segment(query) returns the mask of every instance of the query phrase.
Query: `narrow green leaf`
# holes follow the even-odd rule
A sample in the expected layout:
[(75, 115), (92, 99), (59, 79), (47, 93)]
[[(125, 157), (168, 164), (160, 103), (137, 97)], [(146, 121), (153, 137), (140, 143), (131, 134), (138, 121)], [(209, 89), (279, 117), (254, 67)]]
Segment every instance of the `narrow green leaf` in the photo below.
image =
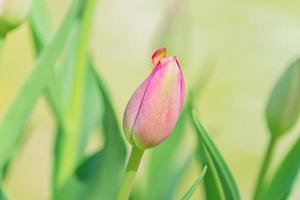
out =
[[(43, 49), (49, 41), (51, 37), (52, 33), (52, 27), (50, 21), (49, 12), (45, 0), (33, 0), (32, 5), (31, 12), (29, 18), (29, 24), (31, 32), (36, 55), (39, 56)], [(56, 70), (57, 66), (57, 62), (56, 65), (50, 69), (51, 79), (45, 89), (45, 93), (47, 102), (54, 114), (56, 119), (57, 123), (63, 123), (63, 116), (61, 102), (61, 94), (60, 87), (58, 83)], [(71, 31), (71, 33), (73, 32), (75, 31)], [(72, 39), (72, 33), (71, 36)]]
[(202, 165), (208, 166), (209, 169), (206, 174), (204, 178), (204, 184), (205, 198), (208, 200), (212, 199), (215, 200), (221, 200), (223, 199), (223, 195), (222, 191), (220, 187), (220, 183), (218, 179), (217, 173), (214, 165), (211, 159), (210, 158), (208, 153), (206, 149), (199, 136), (198, 137), (198, 141), (197, 154), (196, 154), (199, 160)]
[(72, 175), (72, 171), (75, 170), (77, 165), (80, 160), (80, 155), (78, 149), (82, 140), (80, 133), (81, 133), (81, 121), (83, 116), (84, 98), (85, 87), (87, 83), (86, 78), (88, 70), (87, 69), (87, 53), (89, 48), (90, 34), (92, 29), (93, 21), (93, 14), (96, 6), (97, 0), (91, 0), (86, 2), (82, 16), (80, 19), (80, 30), (75, 53), (74, 58), (75, 58), (74, 69), (72, 76), (72, 83), (70, 96), (70, 100), (67, 104), (64, 117), (65, 117), (65, 128), (63, 136), (63, 144), (60, 148), (60, 154), (61, 159), (58, 161), (57, 182), (58, 186), (62, 186), (68, 178), (68, 176)]
[(182, 200), (189, 200), (191, 198), (193, 194), (196, 190), (199, 185), (203, 179), (205, 175), (207, 170), (207, 166), (204, 166), (204, 167), (200, 175), (191, 187), (187, 192), (182, 198)]
[[(191, 165), (194, 155), (194, 153), (191, 153), (186, 159), (182, 161), (182, 164), (175, 164), (179, 166), (177, 167), (176, 168), (177, 171), (176, 172), (174, 168), (172, 174), (174, 176), (170, 176), (167, 182), (165, 183), (168, 184), (164, 186), (165, 191), (161, 194), (163, 194), (161, 199), (174, 199), (175, 195), (179, 188), (180, 187), (185, 175), (186, 175), (188, 167)], [(153, 179), (153, 177), (150, 178)], [(150, 187), (149, 189), (151, 189)]]
[[(99, 163), (100, 160), (109, 160), (107, 163), (113, 165), (112, 170), (121, 168), (125, 163), (125, 155), (123, 155), (126, 150), (123, 141), (118, 140), (120, 130), (114, 132), (112, 131), (118, 127), (118, 124), (112, 124), (113, 129), (107, 128), (104, 132), (110, 139), (106, 142), (113, 143), (120, 148), (120, 151), (116, 152), (110, 150), (113, 146), (105, 148), (105, 151), (101, 151), (101, 156), (94, 155), (78, 168), (75, 174), (71, 176), (65, 185), (56, 192), (55, 199), (83, 199), (81, 198), (89, 199), (99, 199), (99, 197), (104, 197), (105, 193), (102, 195), (95, 190), (99, 189), (98, 185), (105, 185), (105, 187), (110, 187), (110, 190), (105, 191), (111, 196), (114, 195), (112, 191), (118, 186), (117, 182), (119, 172), (114, 172), (112, 171), (106, 175), (107, 179), (111, 176), (110, 184), (101, 181), (102, 177), (97, 176), (98, 173), (105, 173), (103, 163), (102, 167)], [(95, 99), (88, 94), (98, 95), (99, 88), (94, 89), (95, 82), (94, 77), (95, 77), (93, 69), (91, 74), (89, 69), (86, 86), (87, 85), (84, 103), (83, 120), (82, 124), (83, 124), (82, 132), (86, 132), (91, 126), (91, 122), (98, 118), (94, 116), (91, 118), (85, 115), (90, 115), (95, 112), (97, 105), (100, 105), (100, 102), (90, 102)], [(70, 90), (70, 74), (72, 74), (72, 66), (75, 64), (72, 60), (72, 55), (67, 60), (72, 61), (65, 64), (62, 73), (62, 81), (64, 98), (64, 102), (68, 102), (69, 95), (67, 91)], [(100, 81), (102, 95), (105, 100), (105, 106), (110, 105), (110, 100), (102, 82), (98, 76), (98, 84)], [(61, 131), (58, 131), (57, 138), (56, 147), (55, 160), (59, 159), (59, 147), (61, 143)], [(117, 119), (106, 119), (109, 121), (115, 123)], [(110, 113), (113, 110), (108, 107), (106, 112)], [(70, 39), (70, 43), (75, 45), (74, 39)], [(110, 159), (118, 159), (119, 155), (121, 155), (121, 159), (117, 160), (110, 160)], [(78, 38), (78, 29), (77, 34), (74, 38)], [(87, 136), (87, 134), (82, 134), (82, 136)], [(109, 123), (103, 122), (104, 125)], [(121, 165), (117, 164), (121, 161)], [(107, 190), (104, 188), (99, 190)], [(108, 158), (110, 154), (112, 157)], [(111, 137), (112, 134), (115, 137)], [(84, 142), (84, 139), (80, 140)]]
[(300, 153), (300, 138), (299, 138), (294, 145), (287, 154), (283, 160), (274, 174), (270, 182), (265, 188), (265, 192), (262, 196), (264, 200), (280, 200), (287, 199), (292, 189), (293, 185), (294, 184), (299, 173), (300, 165), (300, 161), (299, 157)]
[(104, 114), (102, 117), (101, 125), (103, 129), (105, 143), (103, 149), (96, 154), (93, 155), (77, 169), (73, 176), (71, 176), (64, 186), (58, 191), (55, 199), (60, 200), (68, 199), (79, 200), (84, 198), (89, 200), (106, 199), (114, 199), (119, 186), (122, 174), (125, 166), (127, 150), (124, 141), (121, 136), (121, 132), (112, 104), (112, 102), (108, 93), (102, 80), (92, 66), (88, 66), (93, 74), (93, 76), (96, 80), (98, 89), (100, 95), (101, 103), (103, 103), (104, 110)]
[(105, 143), (104, 147), (102, 151), (103, 152), (102, 163), (104, 163), (97, 171), (95, 182), (91, 188), (89, 193), (90, 199), (99, 199), (100, 197), (104, 199), (114, 199), (119, 186), (121, 177), (125, 166), (127, 150), (124, 141), (122, 137), (122, 133), (114, 110), (110, 96), (101, 78), (94, 68), (92, 67), (90, 68), (93, 69), (95, 78), (97, 82), (98, 86), (104, 106), (104, 114), (102, 120), (102, 124), (104, 136)]
[(78, 12), (82, 2), (82, 0), (75, 0), (71, 8), (59, 30), (37, 60), (34, 68), (32, 72), (18, 92), (17, 95), (9, 106), (0, 123), (0, 171), (2, 171), (5, 164), (10, 158), (13, 154), (17, 146), (17, 142), (21, 135), (23, 129), (37, 100), (38, 97), (46, 86), (51, 77), (51, 70), (58, 56), (64, 47), (64, 43), (71, 28), (73, 22)]
[(201, 124), (196, 113), (196, 112), (191, 110), (192, 114), (193, 122), (197, 132), (201, 138), (213, 162), (219, 177), (222, 188), (224, 193), (225, 199), (235, 200), (239, 200), (240, 198), (239, 192), (235, 182), (228, 167), (223, 158), (214, 144), (209, 137), (207, 133)]
[[(53, 185), (54, 193), (57, 199), (80, 199), (84, 198), (88, 187), (92, 185), (92, 177), (94, 177), (97, 170), (100, 167), (98, 163), (102, 157), (99, 152), (91, 156), (91, 157), (82, 163), (74, 173), (61, 188), (57, 188), (56, 182), (57, 178), (57, 165), (60, 158), (60, 148), (63, 143), (63, 128), (58, 127), (55, 144), (54, 161)], [(84, 100), (85, 104), (81, 125), (80, 138), (81, 136), (80, 144), (78, 147), (78, 153), (81, 158), (79, 162), (80, 163), (82, 159), (85, 148), (92, 130), (96, 127), (96, 122), (100, 117), (100, 113), (99, 104), (100, 106), (99, 98), (97, 98), (98, 90), (96, 91), (96, 86), (94, 76), (90, 69), (87, 75), (87, 87), (90, 87), (85, 89), (85, 96)]]
[(272, 92), (267, 105), (266, 110), (266, 117), (268, 126), (273, 137), (278, 137), (282, 135), (291, 129), (295, 124), (299, 116), (300, 112), (300, 58), (290, 65), (280, 78), (276, 84)]
[[(78, 133), (79, 141), (77, 146), (77, 150), (78, 162), (80, 163), (84, 157), (84, 153), (93, 129), (97, 126), (97, 120), (99, 120), (101, 113), (101, 105), (99, 102), (99, 94), (97, 84), (94, 78), (94, 76), (91, 70), (87, 70), (84, 90), (83, 101), (83, 108), (78, 126), (79, 128)], [(74, 51), (80, 30), (78, 24), (79, 23), (74, 23), (73, 31), (67, 46), (68, 54), (65, 59), (65, 63), (58, 73), (58, 83), (61, 89), (61, 102), (63, 109), (70, 101), (70, 90), (72, 82), (73, 65), (75, 61), (74, 57), (76, 55)], [(61, 138), (62, 142), (57, 139), (56, 150), (54, 154), (55, 165), (54, 176), (55, 182), (57, 181), (58, 163), (61, 159), (60, 157), (61, 149), (62, 145), (64, 145), (63, 137), (66, 133), (65, 132), (65, 128), (63, 128), (62, 131), (58, 132), (57, 137)], [(61, 122), (57, 126), (65, 126)]]
[[(64, 59), (63, 64), (61, 65), (57, 63), (53, 68), (52, 66), (51, 79), (48, 84), (46, 90), (45, 88), (46, 98), (48, 103), (55, 116), (57, 126), (54, 153), (53, 167), (52, 186), (52, 195), (56, 194), (57, 186), (57, 180), (58, 162), (60, 159), (60, 147), (62, 144), (62, 135), (65, 129), (64, 126), (63, 118), (64, 113), (62, 111), (64, 100), (68, 95), (67, 89), (70, 84), (70, 78), (71, 70), (68, 70), (73, 66), (75, 54), (75, 44), (78, 39), (79, 25), (77, 18), (73, 24), (69, 39), (66, 41), (67, 55)], [(48, 10), (46, 4), (45, 0), (33, 0), (32, 5), (31, 13), (29, 18), (30, 20), (30, 27), (31, 31), (36, 54), (39, 55), (42, 50), (48, 42), (49, 39), (52, 32), (52, 28), (50, 22), (50, 18)], [(90, 105), (89, 103), (84, 105)]]
[[(196, 134), (198, 140), (197, 145), (196, 155), (201, 166), (202, 165), (207, 166), (209, 169), (206, 174), (204, 178), (204, 184), (205, 198), (208, 200), (212, 199), (216, 200), (220, 200), (224, 199), (224, 197), (220, 184), (216, 170), (216, 169), (212, 160), (208, 153), (202, 140), (200, 134)], [(187, 102), (187, 106), (189, 107), (189, 110), (192, 110), (192, 106), (193, 102), (195, 96), (191, 93), (190, 100), (191, 101)], [(193, 118), (192, 112), (189, 112), (189, 116), (192, 122)], [(196, 131), (197, 128), (193, 122), (193, 125)]]

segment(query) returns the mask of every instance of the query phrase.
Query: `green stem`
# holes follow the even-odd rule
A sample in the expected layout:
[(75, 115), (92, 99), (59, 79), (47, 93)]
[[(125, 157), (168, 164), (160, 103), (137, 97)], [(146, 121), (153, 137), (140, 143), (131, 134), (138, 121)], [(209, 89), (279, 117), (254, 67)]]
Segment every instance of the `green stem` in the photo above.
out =
[(132, 146), (132, 148), (131, 153), (129, 158), (124, 176), (122, 180), (120, 188), (117, 196), (117, 200), (128, 200), (132, 189), (134, 184), (135, 177), (144, 152), (144, 151), (139, 149), (136, 147)]
[(276, 143), (276, 138), (271, 138), (271, 140), (270, 140), (264, 157), (263, 162), (260, 169), (259, 174), (257, 178), (256, 186), (253, 198), (253, 200), (257, 200), (260, 199), (260, 196), (263, 191), (264, 184), (266, 175), (272, 160), (272, 157)]
[(80, 27), (80, 33), (76, 50), (75, 55), (76, 60), (75, 61), (74, 71), (72, 79), (73, 80), (70, 98), (69, 106), (66, 111), (64, 122), (65, 132), (63, 136), (64, 143), (61, 147), (61, 155), (58, 164), (59, 165), (57, 179), (58, 187), (64, 182), (69, 175), (71, 175), (78, 161), (78, 150), (80, 139), (80, 131), (83, 101), (84, 94), (84, 89), (86, 81), (86, 74), (87, 70), (86, 66), (87, 60), (87, 55), (92, 25), (93, 12), (96, 4), (97, 0), (90, 0), (87, 1), (83, 16), (81, 20)]

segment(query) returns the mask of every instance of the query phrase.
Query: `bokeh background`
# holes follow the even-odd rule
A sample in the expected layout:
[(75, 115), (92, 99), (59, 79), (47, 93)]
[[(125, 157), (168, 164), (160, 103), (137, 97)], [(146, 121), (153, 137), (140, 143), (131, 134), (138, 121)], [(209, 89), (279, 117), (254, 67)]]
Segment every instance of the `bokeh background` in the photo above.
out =
[[(249, 199), (267, 141), (268, 133), (264, 116), (265, 105), (274, 83), (292, 61), (300, 56), (300, 1), (294, 0), (187, 0), (134, 0), (130, 1), (116, 0), (105, 1), (101, 0), (98, 4), (95, 16), (91, 44), (91, 54), (112, 95), (120, 122), (128, 99), (137, 86), (151, 70), (151, 54), (154, 49), (162, 45), (168, 48), (170, 54), (178, 56), (182, 63), (188, 87), (200, 81), (199, 78), (207, 77), (208, 81), (196, 102), (196, 109), (200, 112), (201, 118), (226, 160), (239, 185), (243, 199)], [(7, 187), (16, 200), (45, 200), (49, 198), (52, 148), (54, 140), (54, 123), (53, 116), (43, 98), (40, 99), (26, 128), (26, 138), (8, 175)], [(33, 47), (27, 23), (8, 35), (0, 60), (0, 110), (1, 116), (24, 80), (30, 73), (34, 59)], [(53, 17), (53, 24), (58, 27), (71, 1), (48, 0), (50, 11)], [(300, 126), (298, 126), (280, 142), (279, 147), (276, 151), (273, 170), (290, 145), (299, 134)], [(194, 135), (188, 130), (181, 134), (186, 134), (186, 153), (192, 149), (195, 142)], [(300, 182), (299, 178), (290, 199), (300, 199)], [(194, 162), (187, 180), (193, 180), (199, 169)], [(92, 139), (88, 151), (93, 151), (94, 146), (102, 142)], [(200, 190), (194, 195), (194, 199), (201, 199)], [(143, 181), (142, 174), (138, 178)]]

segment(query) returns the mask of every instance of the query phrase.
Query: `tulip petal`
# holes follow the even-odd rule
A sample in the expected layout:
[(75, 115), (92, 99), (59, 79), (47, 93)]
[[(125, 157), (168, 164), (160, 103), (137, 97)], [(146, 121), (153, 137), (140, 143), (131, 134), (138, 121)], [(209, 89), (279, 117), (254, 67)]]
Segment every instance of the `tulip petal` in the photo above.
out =
[(176, 59), (173, 57), (169, 57), (161, 60), (154, 70), (154, 72), (150, 75), (148, 84), (135, 121), (132, 130), (132, 134), (135, 144), (140, 148), (148, 148), (156, 145), (162, 142), (167, 137), (174, 127), (182, 107), (183, 98), (182, 93), (183, 95), (182, 86), (183, 82), (181, 71)]
[(150, 77), (148, 77), (137, 89), (131, 97), (128, 103), (124, 114), (123, 121), (123, 127), (125, 134), (126, 137), (128, 141), (133, 144), (131, 140), (132, 138), (132, 129), (135, 121), (142, 102), (142, 100), (145, 94), (148, 84)]

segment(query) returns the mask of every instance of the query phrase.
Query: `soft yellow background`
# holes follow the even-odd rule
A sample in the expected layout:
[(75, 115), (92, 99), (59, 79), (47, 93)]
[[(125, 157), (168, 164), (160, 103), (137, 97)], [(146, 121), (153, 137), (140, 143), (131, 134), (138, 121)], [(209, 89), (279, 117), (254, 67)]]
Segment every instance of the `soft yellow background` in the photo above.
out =
[[(91, 52), (98, 68), (108, 85), (114, 100), (120, 121), (122, 116), (123, 110), (131, 93), (150, 71), (150, 56), (157, 43), (155, 38), (160, 30), (164, 29), (163, 20), (167, 12), (174, 10), (174, 4), (182, 4), (166, 36), (165, 43), (171, 54), (176, 54), (182, 62), (188, 87), (198, 81), (199, 73), (204, 73), (209, 67), (213, 67), (213, 73), (210, 81), (197, 102), (197, 109), (201, 114), (201, 118), (226, 159), (239, 185), (243, 199), (249, 199), (266, 143), (268, 134), (264, 119), (264, 108), (271, 88), (276, 80), (285, 69), (287, 65), (300, 55), (300, 1), (296, 0), (179, 0), (172, 1), (150, 0), (134, 0), (130, 1), (118, 0), (100, 0), (96, 11), (91, 44)], [(50, 183), (51, 157), (52, 150), (54, 125), (52, 113), (48, 109), (46, 104), (41, 98), (37, 105), (27, 128), (26, 139), (9, 174), (7, 186), (9, 191), (16, 200), (41, 200), (48, 199)], [(2, 115), (9, 103), (32, 68), (33, 58), (31, 39), (26, 23), (24, 25), (8, 36), (0, 60), (0, 111)], [(54, 17), (54, 25), (58, 26), (68, 6), (71, 1), (49, 0), (51, 12)], [(275, 156), (274, 168), (291, 143), (299, 136), (299, 126), (281, 141)], [(300, 194), (300, 180), (299, 180), (290, 199), (300, 199)], [(186, 144), (193, 143), (193, 136), (189, 136)], [(198, 198), (200, 194), (195, 194), (194, 199)], [(188, 178), (194, 180), (193, 175)]]

